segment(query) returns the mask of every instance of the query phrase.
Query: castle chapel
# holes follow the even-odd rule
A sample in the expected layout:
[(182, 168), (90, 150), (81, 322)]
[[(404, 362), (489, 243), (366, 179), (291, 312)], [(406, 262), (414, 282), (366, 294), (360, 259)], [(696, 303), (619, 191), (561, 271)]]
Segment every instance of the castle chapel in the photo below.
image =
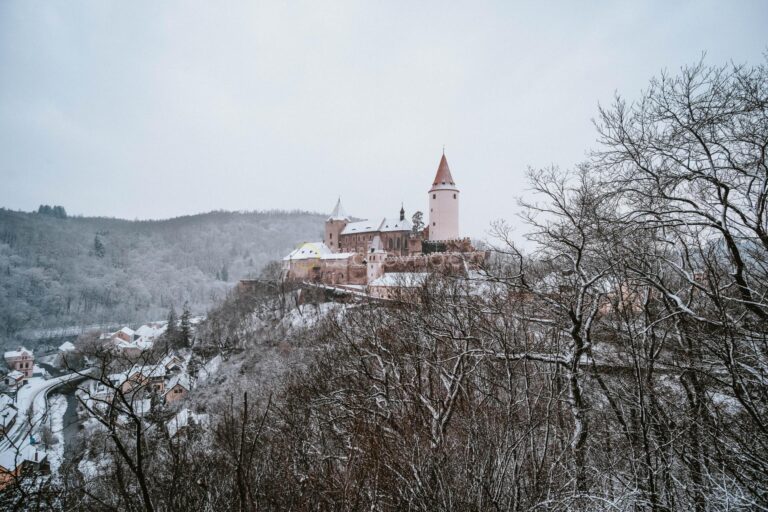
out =
[(346, 214), (339, 199), (325, 223), (323, 242), (305, 242), (283, 259), (283, 275), (286, 280), (312, 282), (336, 286), (368, 287), (378, 289), (379, 295), (386, 294), (381, 288), (406, 274), (410, 277), (436, 270), (460, 273), (485, 261), (488, 254), (474, 250), (468, 238), (461, 238), (459, 234), (459, 191), (443, 153), (433, 181), (428, 191), (428, 221), (423, 228), (414, 227), (401, 205), (399, 216), (364, 220), (355, 219)]

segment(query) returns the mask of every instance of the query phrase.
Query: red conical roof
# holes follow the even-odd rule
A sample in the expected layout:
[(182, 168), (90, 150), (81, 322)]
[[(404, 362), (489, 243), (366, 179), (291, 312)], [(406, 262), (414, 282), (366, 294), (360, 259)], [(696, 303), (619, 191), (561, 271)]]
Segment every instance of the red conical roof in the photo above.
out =
[(446, 185), (456, 186), (453, 179), (444, 152), (440, 161), (438, 169), (434, 179), (433, 186)]

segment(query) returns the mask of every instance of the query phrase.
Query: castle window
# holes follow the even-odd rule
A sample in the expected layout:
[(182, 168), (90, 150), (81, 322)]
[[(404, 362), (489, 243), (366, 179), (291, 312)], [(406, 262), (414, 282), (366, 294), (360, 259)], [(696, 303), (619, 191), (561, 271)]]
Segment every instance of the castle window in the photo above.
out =
[(436, 226), (436, 224), (437, 223), (433, 222), (433, 226)]
[[(333, 235), (333, 233), (330, 233), (329, 237), (332, 241)], [(454, 197), (455, 199), (455, 195), (454, 193)]]
[(432, 198), (435, 199), (436, 199), (436, 194), (433, 194)]
[(454, 200), (455, 198), (456, 200), (456, 196), (457, 197), (455, 193), (453, 195)]

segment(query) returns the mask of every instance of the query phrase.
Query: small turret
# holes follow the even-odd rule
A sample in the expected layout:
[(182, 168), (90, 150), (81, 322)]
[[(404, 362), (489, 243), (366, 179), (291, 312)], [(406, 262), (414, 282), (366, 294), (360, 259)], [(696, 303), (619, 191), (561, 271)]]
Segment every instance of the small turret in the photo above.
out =
[(402, 221), (406, 220), (405, 219), (405, 212), (403, 204), (401, 202), (401, 207), (399, 220)]
[(369, 250), (367, 256), (367, 283), (369, 284), (377, 278), (382, 276), (384, 272), (384, 262), (387, 256), (383, 243), (379, 235), (375, 235), (369, 246)]

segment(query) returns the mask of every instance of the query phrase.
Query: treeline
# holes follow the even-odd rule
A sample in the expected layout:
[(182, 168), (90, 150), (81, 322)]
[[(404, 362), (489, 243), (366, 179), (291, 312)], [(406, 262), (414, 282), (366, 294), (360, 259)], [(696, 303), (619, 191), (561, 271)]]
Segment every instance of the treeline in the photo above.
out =
[(46, 215), (58, 218), (67, 218), (67, 214), (65, 208), (59, 205), (52, 206), (48, 205), (40, 205), (38, 209), (37, 213), (42, 215)]
[(171, 306), (188, 302), (193, 313), (200, 313), (222, 298), (235, 280), (259, 273), (263, 265), (283, 256), (299, 241), (314, 239), (321, 235), (322, 216), (303, 212), (255, 212), (249, 213), (215, 212), (160, 221), (132, 221), (104, 218), (68, 217), (62, 207), (44, 206), (35, 214), (0, 209), (0, 340), (11, 338), (22, 329), (70, 325), (141, 321), (164, 318)]

